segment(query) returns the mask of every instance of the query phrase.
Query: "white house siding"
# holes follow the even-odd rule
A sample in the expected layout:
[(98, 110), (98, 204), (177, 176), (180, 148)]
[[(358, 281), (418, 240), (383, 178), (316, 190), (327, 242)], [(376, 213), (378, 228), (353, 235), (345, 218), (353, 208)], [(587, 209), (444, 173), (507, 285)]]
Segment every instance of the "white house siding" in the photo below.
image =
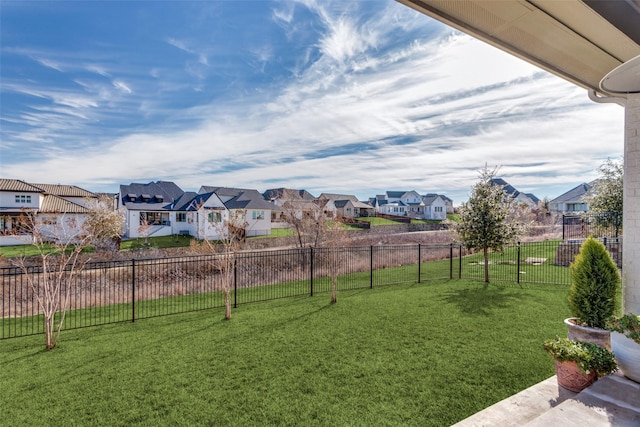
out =
[[(127, 227), (126, 233), (129, 238), (136, 238), (145, 237), (140, 232), (140, 212), (154, 212), (156, 211), (136, 210), (128, 210), (126, 215)], [(172, 235), (172, 228), (171, 224), (175, 221), (175, 215), (172, 216), (173, 212), (169, 212), (169, 217), (170, 225), (150, 225), (148, 237), (155, 237)], [(160, 211), (163, 213), (168, 213), (165, 211)]]
[[(246, 213), (246, 220), (248, 224), (246, 230), (247, 230), (246, 235), (249, 236), (256, 236), (267, 235), (271, 234), (271, 211), (267, 210), (256, 210), (248, 209)], [(261, 216), (257, 215), (262, 212)], [(254, 220), (254, 216), (256, 217)]]
[(430, 205), (425, 207), (424, 219), (435, 220), (442, 220), (446, 219), (446, 215), (447, 211), (446, 201), (439, 197), (437, 197)]
[(56, 241), (66, 242), (70, 240), (72, 241), (81, 234), (83, 226), (88, 215), (82, 214), (69, 214), (47, 213), (41, 213), (36, 218), (36, 222), (40, 228), (44, 238)]
[[(199, 239), (214, 240), (220, 240), (226, 237), (227, 231), (225, 225), (229, 219), (229, 214), (228, 210), (218, 210), (202, 208), (196, 212), (192, 212), (195, 216), (194, 221), (196, 228), (193, 235)], [(217, 212), (221, 214), (221, 222), (209, 222), (209, 214), (214, 212)]]
[[(32, 209), (36, 209), (40, 208), (41, 200), (41, 196), (39, 193), (27, 192), (14, 192), (2, 191), (0, 194), (0, 206), (7, 208), (11, 207), (11, 208), (15, 207), (16, 211), (22, 208)], [(31, 201), (30, 203), (21, 203), (23, 202), (16, 203), (16, 196), (29, 196)]]
[(30, 235), (8, 235), (0, 236), (0, 246), (9, 246), (26, 245), (33, 244), (34, 242), (33, 236), (29, 234)]

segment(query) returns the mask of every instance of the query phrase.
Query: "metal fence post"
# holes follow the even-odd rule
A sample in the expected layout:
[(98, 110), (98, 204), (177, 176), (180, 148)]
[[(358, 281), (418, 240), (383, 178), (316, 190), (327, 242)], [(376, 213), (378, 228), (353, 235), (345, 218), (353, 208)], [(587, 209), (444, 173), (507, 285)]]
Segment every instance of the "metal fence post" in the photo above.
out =
[(519, 240), (517, 243), (517, 282), (519, 285), (520, 281), (521, 259), (521, 245)]
[(462, 277), (462, 245), (459, 245), (459, 265), (458, 278), (461, 279)]
[(421, 283), (421, 245), (419, 242), (418, 247), (418, 283)]
[(314, 252), (313, 247), (310, 247), (310, 296), (313, 296), (313, 270)]
[(237, 260), (234, 255), (234, 262), (233, 266), (234, 270), (233, 275), (234, 273), (233, 279), (234, 277), (234, 308), (237, 308)]
[(374, 268), (373, 260), (374, 262), (373, 255), (373, 245), (370, 245), (370, 288), (373, 289), (373, 266)]
[(132, 279), (132, 284), (131, 282), (132, 288), (132, 298), (131, 300), (132, 304), (132, 308), (131, 321), (134, 322), (135, 320), (135, 280), (136, 272), (135, 263), (135, 259), (132, 259), (132, 275), (131, 273)]
[(449, 257), (450, 265), (450, 279), (453, 279), (453, 245), (451, 242), (450, 245)]

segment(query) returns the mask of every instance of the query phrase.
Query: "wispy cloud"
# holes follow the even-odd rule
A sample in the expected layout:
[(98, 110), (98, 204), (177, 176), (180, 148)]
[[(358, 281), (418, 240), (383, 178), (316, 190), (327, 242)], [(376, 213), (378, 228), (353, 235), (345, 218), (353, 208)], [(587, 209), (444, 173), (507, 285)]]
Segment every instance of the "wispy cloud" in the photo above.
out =
[(114, 80), (112, 83), (114, 87), (118, 89), (123, 92), (130, 94), (132, 93), (132, 91), (127, 84), (119, 80)]
[[(275, 3), (269, 15), (281, 37), (265, 39), (261, 34), (245, 34), (247, 39), (219, 52), (192, 37), (159, 39), (165, 48), (187, 53), (184, 61), (161, 61), (145, 67), (84, 59), (72, 86), (61, 88), (9, 80), (1, 89), (49, 103), (42, 105), (34, 101), (28, 111), (2, 113), (2, 119), (16, 125), (2, 144), (26, 141), (39, 148), (37, 156), (3, 163), (3, 175), (23, 177), (27, 169), (33, 182), (71, 182), (97, 190), (123, 182), (171, 179), (188, 190), (207, 184), (254, 187), (260, 190), (280, 186), (304, 188), (313, 192), (334, 191), (355, 193), (362, 198), (390, 189), (413, 189), (423, 192), (446, 192), (457, 202), (464, 200), (482, 165), (501, 165), (504, 178), (520, 190), (553, 197), (580, 182), (593, 178), (599, 162), (622, 152), (622, 108), (591, 103), (582, 90), (469, 37), (446, 28), (392, 1), (381, 11), (364, 2), (344, 3), (310, 1)], [(76, 148), (88, 139), (93, 142), (80, 152)], [(304, 34), (304, 44), (291, 34)]]

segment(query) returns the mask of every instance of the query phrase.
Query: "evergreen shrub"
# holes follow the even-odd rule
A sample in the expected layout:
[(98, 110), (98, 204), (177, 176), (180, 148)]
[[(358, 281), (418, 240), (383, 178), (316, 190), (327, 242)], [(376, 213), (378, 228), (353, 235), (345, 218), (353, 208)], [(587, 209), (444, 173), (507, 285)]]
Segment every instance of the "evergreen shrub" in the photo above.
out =
[(604, 245), (593, 237), (589, 237), (581, 246), (580, 252), (570, 266), (572, 278), (572, 282), (569, 289), (568, 301), (573, 316), (577, 318), (579, 323), (584, 326), (604, 329), (607, 321), (614, 313), (617, 306), (617, 290), (621, 282), (620, 275), (617, 267)]

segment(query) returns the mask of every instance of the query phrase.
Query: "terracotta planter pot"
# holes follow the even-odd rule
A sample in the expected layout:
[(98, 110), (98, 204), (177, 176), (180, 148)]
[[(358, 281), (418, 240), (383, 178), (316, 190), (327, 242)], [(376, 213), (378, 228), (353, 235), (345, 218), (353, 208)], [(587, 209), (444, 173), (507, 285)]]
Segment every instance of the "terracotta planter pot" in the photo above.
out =
[(611, 342), (612, 350), (618, 363), (620, 371), (628, 378), (636, 382), (640, 383), (640, 345), (631, 339), (620, 333), (612, 332), (611, 335)]
[(590, 372), (589, 374), (585, 374), (581, 371), (576, 362), (572, 361), (559, 362), (555, 360), (555, 365), (558, 385), (573, 392), (579, 392), (596, 381), (597, 377), (595, 372)]
[(577, 340), (595, 343), (611, 351), (610, 335), (610, 331), (604, 329), (581, 326), (576, 323), (576, 318), (568, 318), (563, 321), (568, 326), (568, 338), (575, 341)]

